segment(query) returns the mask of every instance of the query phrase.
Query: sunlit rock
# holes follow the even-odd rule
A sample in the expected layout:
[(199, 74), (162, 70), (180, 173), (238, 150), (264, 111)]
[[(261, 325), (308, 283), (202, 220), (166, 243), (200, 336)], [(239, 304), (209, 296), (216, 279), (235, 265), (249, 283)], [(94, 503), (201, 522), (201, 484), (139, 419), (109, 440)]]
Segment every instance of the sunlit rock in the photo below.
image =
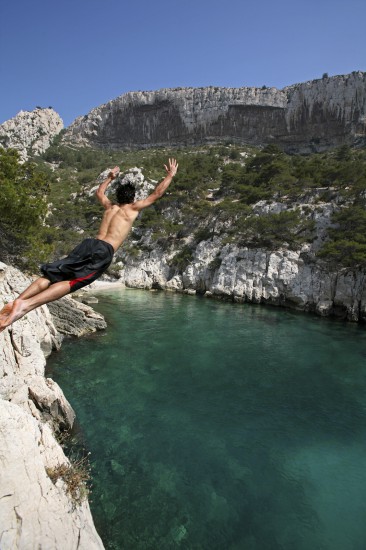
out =
[(60, 116), (51, 108), (37, 108), (32, 111), (21, 111), (13, 118), (0, 125), (0, 146), (7, 148), (11, 148), (16, 149), (19, 153), (22, 161), (27, 160), (29, 155), (38, 155), (44, 152), (49, 147), (52, 140), (63, 128), (63, 122)]
[(318, 79), (289, 86), (281, 90), (272, 87), (252, 88), (248, 87), (234, 88), (213, 87), (164, 89), (150, 92), (130, 92), (94, 109), (88, 115), (78, 117), (67, 130), (64, 138), (65, 142), (82, 145), (113, 148), (193, 145), (201, 143), (227, 140), (258, 145), (277, 143), (290, 152), (309, 152), (320, 151), (347, 143), (351, 145), (361, 145), (366, 143), (366, 73), (356, 71), (350, 74)]

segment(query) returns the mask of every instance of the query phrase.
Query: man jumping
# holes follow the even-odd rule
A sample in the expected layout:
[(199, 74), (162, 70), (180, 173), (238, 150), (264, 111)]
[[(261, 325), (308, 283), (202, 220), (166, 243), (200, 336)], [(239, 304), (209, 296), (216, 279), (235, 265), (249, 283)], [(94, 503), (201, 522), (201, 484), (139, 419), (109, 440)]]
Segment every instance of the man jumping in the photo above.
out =
[(116, 193), (117, 204), (112, 203), (105, 194), (107, 187), (117, 176), (120, 170), (118, 165), (110, 172), (106, 180), (101, 183), (96, 193), (98, 199), (105, 209), (99, 231), (95, 238), (87, 238), (81, 243), (65, 258), (41, 266), (42, 277), (33, 282), (16, 300), (5, 305), (0, 312), (0, 332), (34, 309), (76, 291), (98, 279), (110, 265), (114, 254), (128, 236), (134, 222), (140, 211), (151, 205), (165, 193), (177, 171), (178, 165), (176, 159), (169, 159), (168, 166), (164, 165), (167, 175), (163, 180), (146, 199), (135, 201), (135, 187), (130, 183), (118, 186)]

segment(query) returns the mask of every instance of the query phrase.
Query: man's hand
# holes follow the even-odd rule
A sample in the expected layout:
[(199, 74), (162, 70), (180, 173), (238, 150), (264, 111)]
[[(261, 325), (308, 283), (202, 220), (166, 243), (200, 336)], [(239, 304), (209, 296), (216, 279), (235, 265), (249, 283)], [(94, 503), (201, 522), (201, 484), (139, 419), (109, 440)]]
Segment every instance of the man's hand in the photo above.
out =
[(116, 166), (110, 171), (109, 176), (113, 181), (116, 178), (120, 171), (120, 168), (117, 166)]
[(153, 204), (157, 200), (162, 197), (165, 192), (171, 183), (173, 178), (177, 172), (178, 166), (176, 159), (171, 158), (173, 159), (169, 159), (168, 166), (164, 165), (167, 175), (163, 180), (155, 189), (146, 199), (139, 200), (132, 204), (132, 209), (139, 211)]
[(109, 173), (107, 177), (99, 186), (96, 192), (96, 196), (98, 200), (106, 209), (111, 207), (112, 203), (105, 194), (106, 190), (112, 181), (116, 178), (120, 171), (119, 166), (115, 166)]
[(176, 175), (178, 167), (179, 166), (176, 160), (177, 159), (171, 158), (173, 159), (169, 159), (169, 167), (166, 165), (164, 165), (165, 168), (169, 176), (173, 177)]

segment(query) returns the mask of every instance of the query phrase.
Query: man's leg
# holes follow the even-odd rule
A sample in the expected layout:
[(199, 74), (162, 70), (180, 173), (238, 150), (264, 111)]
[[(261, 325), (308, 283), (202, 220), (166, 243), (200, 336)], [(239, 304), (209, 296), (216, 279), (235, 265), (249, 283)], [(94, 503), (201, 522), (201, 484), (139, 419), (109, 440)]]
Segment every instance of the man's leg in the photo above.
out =
[(70, 286), (69, 281), (63, 281), (53, 284), (43, 291), (30, 297), (25, 299), (20, 297), (14, 301), (12, 309), (9, 315), (4, 319), (0, 320), (0, 332), (17, 320), (21, 318), (34, 309), (40, 306), (58, 299), (70, 293)]
[(41, 277), (36, 280), (21, 293), (18, 298), (21, 299), (26, 299), (30, 298), (39, 293), (47, 289), (51, 284), (50, 280), (46, 278), (42, 277)]
[[(26, 299), (31, 297), (43, 291), (49, 287), (51, 283), (49, 280), (43, 277), (40, 277), (35, 281), (28, 286), (26, 290), (21, 293), (18, 298), (22, 299)], [(11, 312), (14, 302), (13, 301), (4, 305), (4, 306), (0, 311), (0, 322), (4, 320)]]

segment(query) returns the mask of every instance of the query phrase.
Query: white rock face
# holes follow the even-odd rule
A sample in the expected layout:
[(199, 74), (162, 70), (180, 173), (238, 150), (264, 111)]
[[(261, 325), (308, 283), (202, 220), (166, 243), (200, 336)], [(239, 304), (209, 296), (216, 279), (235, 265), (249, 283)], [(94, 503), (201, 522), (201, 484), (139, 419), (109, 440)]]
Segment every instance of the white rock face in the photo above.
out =
[(286, 87), (283, 91), (286, 93), (290, 100), (286, 113), (286, 119), (289, 127), (299, 125), (301, 113), (306, 109), (311, 118), (323, 103), (325, 93), (327, 98), (326, 112), (333, 113), (338, 117), (345, 119), (349, 123), (353, 122), (357, 124), (359, 121), (365, 130), (366, 118), (366, 73), (360, 71), (356, 71), (350, 74), (324, 78)]
[[(60, 480), (55, 486), (47, 474), (46, 469), (69, 463), (61, 447), (55, 440), (50, 426), (56, 425), (62, 428), (72, 427), (75, 416), (60, 387), (53, 380), (44, 377), (46, 358), (52, 350), (60, 347), (62, 338), (47, 307), (43, 306), (31, 312), (0, 334), (0, 546), (1, 550), (31, 550), (35, 548), (54, 549), (102, 549), (103, 545), (95, 529), (87, 501), (74, 509), (65, 487)], [(27, 287), (30, 281), (17, 270), (0, 262), (0, 308)], [(92, 314), (92, 309), (73, 300), (77, 310), (81, 307), (85, 317)], [(96, 330), (92, 321), (88, 331)]]
[(165, 89), (149, 92), (130, 92), (94, 109), (86, 116), (78, 117), (66, 131), (64, 140), (74, 144), (115, 148), (128, 147), (147, 147), (169, 145), (185, 145), (228, 140), (257, 145), (276, 142), (289, 151), (308, 152), (325, 149), (346, 143), (353, 144), (366, 144), (366, 72), (354, 72), (350, 74), (319, 79), (287, 87), (281, 90), (274, 88), (224, 88), (218, 87)]
[(0, 546), (2, 550), (31, 550), (42, 547), (46, 550), (73, 549), (87, 550), (104, 548), (102, 543), (94, 527), (88, 503), (85, 502), (73, 509), (72, 505), (61, 480), (54, 485), (47, 473), (46, 468), (54, 468), (68, 462), (61, 448), (54, 439), (50, 427), (39, 422), (17, 405), (0, 399), (0, 457), (1, 461), (0, 478)]
[(106, 328), (106, 324), (104, 319), (102, 316), (86, 305), (73, 299), (72, 297), (67, 296), (62, 299), (51, 303), (47, 306), (52, 315), (53, 321), (57, 330), (63, 334), (80, 336)]
[[(230, 88), (211, 87), (207, 88), (186, 88), (166, 89), (150, 92), (129, 92), (107, 103), (95, 108), (86, 116), (79, 116), (66, 131), (65, 140), (88, 145), (106, 136), (111, 137), (111, 143), (118, 142), (120, 138), (118, 134), (119, 130), (127, 126), (132, 130), (128, 122), (121, 119), (121, 114), (141, 107), (144, 120), (137, 120), (136, 115), (131, 123), (142, 132), (147, 143), (156, 144), (154, 137), (156, 130), (151, 122), (149, 115), (152, 112), (158, 112), (160, 107), (174, 106), (169, 114), (179, 115), (186, 130), (194, 132), (201, 125), (206, 126), (216, 121), (220, 114), (226, 114), (230, 106), (237, 105), (247, 105), (264, 106), (284, 108), (287, 100), (287, 94), (275, 88), (264, 89), (247, 87), (239, 88)], [(170, 115), (171, 133), (170, 137), (174, 140), (173, 120)], [(131, 146), (134, 144), (133, 132), (129, 137)], [(108, 127), (113, 119), (115, 123), (112, 127)]]
[[(262, 249), (253, 249), (243, 248), (233, 245), (221, 247), (219, 243), (204, 241), (198, 245), (191, 263), (185, 269), (182, 276), (176, 274), (169, 278), (170, 272), (168, 264), (169, 258), (161, 250), (160, 257), (156, 254), (154, 258), (144, 258), (138, 266), (136, 262), (126, 265), (122, 275), (122, 280), (127, 286), (146, 289), (157, 288), (177, 291), (196, 290), (209, 296), (226, 297), (238, 302), (265, 303), (308, 311), (313, 311), (321, 315), (334, 315), (354, 321), (366, 321), (366, 273), (362, 271), (352, 274), (343, 269), (333, 273), (320, 263), (307, 259), (307, 255), (300, 251), (281, 249), (272, 252)], [(213, 270), (209, 265), (218, 255), (221, 261), (221, 266)]]
[(32, 111), (21, 111), (13, 118), (0, 125), (0, 146), (7, 148), (13, 148), (19, 151), (22, 161), (28, 160), (28, 154), (38, 155), (44, 152), (49, 146), (51, 141), (64, 127), (61, 117), (51, 108), (37, 108)]

